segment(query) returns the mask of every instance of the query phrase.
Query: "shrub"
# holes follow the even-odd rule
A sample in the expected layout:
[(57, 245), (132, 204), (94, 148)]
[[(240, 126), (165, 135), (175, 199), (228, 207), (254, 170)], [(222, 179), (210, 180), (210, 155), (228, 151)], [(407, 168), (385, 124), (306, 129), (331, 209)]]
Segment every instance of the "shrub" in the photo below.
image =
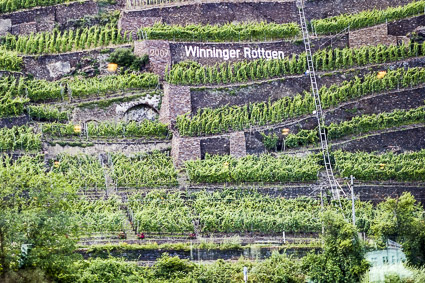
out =
[(108, 59), (109, 62), (118, 64), (119, 66), (129, 68), (133, 70), (138, 71), (142, 68), (149, 62), (149, 58), (146, 54), (142, 57), (139, 57), (135, 56), (133, 52), (129, 49), (122, 48), (118, 48), (112, 53)]

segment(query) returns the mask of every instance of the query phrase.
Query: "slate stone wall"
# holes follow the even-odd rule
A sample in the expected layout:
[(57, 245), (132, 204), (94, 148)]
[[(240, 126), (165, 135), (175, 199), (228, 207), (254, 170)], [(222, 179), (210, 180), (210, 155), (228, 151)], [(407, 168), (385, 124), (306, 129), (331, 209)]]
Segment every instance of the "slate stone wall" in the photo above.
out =
[[(247, 61), (259, 59), (258, 50), (272, 51), (276, 51), (276, 57), (278, 51), (283, 52), (285, 57), (290, 57), (294, 54), (299, 54), (304, 52), (304, 46), (301, 39), (297, 41), (275, 41), (253, 42), (236, 42), (224, 43), (202, 42), (170, 42), (171, 62), (173, 64), (183, 61), (189, 60), (198, 62), (205, 65), (213, 65), (217, 63), (243, 61)], [(344, 34), (336, 38), (330, 37), (313, 38), (311, 41), (312, 51), (314, 52), (329, 46), (335, 48), (344, 48), (348, 46), (348, 34)], [(228, 56), (227, 60), (223, 57), (201, 57), (195, 54), (194, 57), (192, 50), (196, 49), (196, 48), (208, 50), (223, 50), (227, 49), (231, 50), (235, 50), (233, 56)], [(271, 52), (268, 56), (272, 56)]]
[(136, 56), (140, 56), (147, 55), (149, 56), (149, 62), (150, 70), (154, 73), (159, 75), (163, 80), (166, 66), (171, 66), (171, 57), (169, 44), (167, 41), (157, 40), (146, 40), (144, 41), (134, 41), (134, 52)]
[(67, 21), (81, 18), (87, 15), (94, 15), (100, 12), (96, 1), (86, 1), (84, 2), (74, 2), (66, 4), (62, 4), (53, 6), (43, 7), (36, 8), (4, 14), (0, 15), (0, 36), (7, 33), (18, 34), (28, 34), (32, 32), (52, 31), (56, 24), (63, 25), (67, 23)]
[[(249, 1), (242, 2), (234, 1), (214, 1), (210, 2), (198, 3), (193, 2), (187, 3), (178, 3), (175, 5), (169, 5), (161, 7), (156, 7), (123, 11), (120, 22), (120, 27), (126, 30), (133, 30), (142, 27), (152, 25), (152, 18), (167, 24), (176, 24), (185, 25), (190, 23), (211, 24), (222, 24), (230, 22), (250, 22), (254, 21), (259, 22), (263, 21), (268, 22), (282, 23), (295, 22), (299, 20), (295, 1), (285, 1), (279, 2), (263, 1), (259, 2)], [(307, 19), (315, 19), (328, 17), (346, 13), (357, 13), (361, 11), (375, 8), (380, 9), (384, 9), (390, 6), (395, 6), (408, 4), (411, 0), (388, 0), (380, 1), (358, 0), (341, 0), (337, 1), (325, 0), (305, 1), (305, 10)]]

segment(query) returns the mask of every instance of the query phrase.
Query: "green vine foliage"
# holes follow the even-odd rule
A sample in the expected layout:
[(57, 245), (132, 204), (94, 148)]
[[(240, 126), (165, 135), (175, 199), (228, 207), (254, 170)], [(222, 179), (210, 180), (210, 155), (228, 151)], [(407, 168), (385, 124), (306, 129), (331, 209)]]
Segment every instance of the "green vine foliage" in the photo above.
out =
[(186, 172), (191, 182), (196, 183), (223, 183), (228, 182), (232, 183), (257, 182), (264, 182), (268, 183), (277, 182), (292, 182), (313, 181), (317, 179), (317, 173), (320, 167), (316, 156), (311, 155), (305, 158), (301, 158), (285, 155), (277, 157), (267, 154), (259, 156), (250, 155), (238, 159), (231, 156), (218, 156), (220, 155), (211, 156), (207, 154), (204, 160), (193, 160), (185, 162)]
[[(348, 135), (359, 134), (363, 134), (372, 131), (416, 123), (425, 123), (425, 107), (419, 107), (419, 108), (407, 110), (396, 110), (392, 112), (368, 115), (358, 116), (350, 120), (335, 124), (334, 122), (325, 127), (328, 139), (331, 140), (337, 139)], [(302, 130), (296, 134), (289, 134), (285, 140), (285, 143), (288, 148), (293, 148), (308, 145), (306, 144), (319, 143), (318, 130)]]
[(66, 178), (72, 184), (74, 188), (82, 189), (89, 188), (106, 189), (105, 180), (105, 174), (104, 170), (101, 165), (97, 156), (87, 155), (83, 154), (75, 155), (63, 154), (59, 154), (54, 161), (50, 159), (49, 166), (53, 172), (63, 174)]
[(18, 56), (17, 52), (11, 51), (9, 51), (2, 47), (0, 47), (0, 70), (13, 71), (20, 71), (22, 66), (23, 60), (22, 58)]
[(175, 186), (178, 184), (177, 179), (177, 173), (174, 167), (172, 159), (168, 153), (154, 152), (151, 154), (141, 154), (131, 157), (124, 156), (123, 154), (115, 154), (112, 156), (113, 168), (111, 175), (118, 187), (128, 187), (132, 188), (149, 187)]
[[(320, 214), (320, 201), (309, 198), (286, 199), (265, 195), (254, 189), (225, 189), (212, 192), (203, 191), (195, 192), (170, 192), (155, 190), (146, 193), (136, 193), (129, 197), (128, 203), (133, 212), (140, 231), (147, 233), (187, 233), (194, 232), (194, 219), (199, 221), (198, 228), (201, 233), (240, 233), (259, 232), (268, 234), (285, 232), (317, 232), (321, 231)], [(368, 227), (372, 217), (372, 204), (356, 202), (356, 215), (359, 220), (359, 229), (363, 231)], [(342, 207), (348, 214), (351, 209), (350, 203), (342, 200)], [(334, 210), (337, 206), (330, 206), (326, 209)], [(367, 223), (365, 227), (361, 222)]]
[(21, 9), (25, 9), (30, 8), (41, 6), (50, 6), (63, 3), (72, 2), (69, 0), (30, 0), (32, 1), (26, 0), (1, 0), (0, 3), (0, 13), (4, 13), (16, 11)]
[(11, 151), (16, 150), (33, 151), (37, 151), (41, 149), (41, 135), (36, 133), (34, 128), (26, 126), (14, 126), (10, 129), (6, 128), (0, 128), (0, 151)]
[(131, 188), (150, 187), (175, 186), (177, 183), (177, 173), (174, 168), (172, 160), (168, 153), (155, 151), (150, 154), (136, 154), (132, 157), (128, 157), (122, 154), (111, 154), (111, 163), (102, 165), (101, 161), (98, 156), (82, 154), (77, 155), (61, 154), (54, 159), (49, 161), (49, 166), (53, 172), (63, 174), (70, 183), (72, 183), (74, 188), (83, 189), (106, 189), (105, 177), (105, 173), (112, 177), (113, 183), (119, 187)]
[(338, 151), (334, 152), (333, 155), (335, 157), (336, 169), (342, 176), (347, 177), (351, 175), (355, 176), (358, 180), (387, 180), (410, 181), (425, 181), (425, 149), (417, 152), (399, 154), (395, 154), (391, 152), (383, 154), (367, 153), (361, 152), (353, 153)]
[[(313, 98), (310, 93), (305, 92), (303, 95), (298, 94), (293, 97), (285, 97), (274, 102), (269, 101), (241, 106), (225, 106), (215, 109), (206, 108), (191, 116), (188, 114), (177, 116), (177, 127), (181, 135), (186, 136), (195, 136), (215, 134), (233, 130), (242, 130), (253, 125), (263, 125), (280, 123), (286, 119), (295, 117), (311, 113), (315, 108)], [(425, 82), (425, 69), (421, 68), (411, 68), (407, 70), (401, 68), (394, 70), (388, 70), (386, 76), (381, 79), (377, 77), (376, 73), (372, 73), (364, 76), (363, 78), (357, 77), (349, 81), (345, 81), (340, 85), (335, 84), (328, 87), (322, 87), (319, 92), (321, 99), (323, 109), (335, 106), (339, 103), (371, 94), (402, 88), (417, 86)], [(311, 135), (305, 136), (306, 132), (301, 132), (298, 137), (306, 138), (306, 141), (311, 140)]]
[(7, 76), (3, 77), (0, 77), (0, 117), (4, 117), (15, 116), (23, 114), (25, 105), (30, 99), (23, 97), (23, 89), (22, 84), (20, 84), (18, 79), (13, 76)]
[(28, 97), (33, 102), (37, 102), (61, 100), (76, 98), (85, 98), (94, 95), (106, 95), (115, 92), (134, 89), (149, 88), (154, 88), (158, 86), (158, 75), (151, 73), (126, 73), (119, 75), (112, 75), (89, 78), (73, 77), (55, 81), (37, 80), (30, 80), (20, 79), (19, 82), (13, 77), (7, 78), (0, 78), (0, 95), (6, 91), (10, 92), (12, 96)]
[(424, 13), (425, 5), (425, 1), (421, 0), (422, 1), (414, 1), (405, 6), (391, 7), (384, 10), (371, 10), (365, 11), (355, 14), (343, 14), (333, 17), (322, 19), (312, 20), (311, 23), (314, 27), (317, 33), (322, 34), (337, 33), (350, 26), (350, 29), (357, 29), (385, 23), (387, 21), (392, 21), (409, 17), (419, 15)]
[(25, 54), (43, 54), (60, 53), (93, 48), (104, 46), (114, 45), (132, 42), (133, 40), (127, 32), (122, 35), (120, 30), (113, 24), (108, 24), (104, 26), (94, 26), (72, 30), (60, 31), (56, 29), (51, 32), (45, 32), (27, 35), (20, 35), (20, 36), (8, 34), (1, 39), (3, 48)]
[[(165, 79), (172, 84), (187, 85), (211, 85), (233, 83), (267, 79), (294, 74), (303, 74), (307, 69), (306, 55), (304, 53), (297, 55), (293, 54), (291, 58), (267, 60), (263, 59), (230, 63), (217, 64), (213, 66), (204, 66), (198, 63), (194, 63), (188, 64), (184, 62), (173, 65), (172, 68), (165, 73)], [(376, 64), (390, 62), (425, 55), (425, 43), (421, 44), (415, 42), (407, 46), (403, 45), (399, 46), (367, 46), (359, 48), (351, 48), (322, 50), (313, 54), (313, 61), (315, 65), (315, 69), (321, 71), (328, 71), (356, 66), (364, 66), (368, 64)]]
[(295, 23), (286, 23), (282, 24), (261, 22), (252, 22), (250, 23), (231, 23), (220, 25), (215, 25), (189, 24), (185, 26), (177, 25), (170, 25), (162, 23), (156, 23), (155, 26), (142, 28), (138, 33), (146, 33), (149, 39), (179, 40), (184, 41), (227, 41), (250, 40), (280, 39), (285, 38), (290, 38), (294, 37), (300, 33), (300, 27)]
[(278, 137), (276, 134), (276, 133), (268, 135), (264, 134), (266, 133), (261, 133), (261, 134), (263, 138), (263, 143), (266, 148), (266, 149), (271, 150), (276, 150), (279, 138)]
[(123, 230), (123, 226), (127, 218), (123, 210), (120, 209), (121, 201), (116, 197), (111, 196), (106, 200), (101, 199), (93, 200), (76, 200), (70, 204), (70, 213), (75, 217), (79, 224), (79, 229), (81, 229), (82, 234), (89, 234), (95, 232), (100, 232), (104, 233), (109, 232), (113, 232), (117, 233)]
[[(122, 137), (141, 138), (155, 138), (164, 139), (169, 137), (168, 127), (164, 124), (155, 121), (145, 120), (139, 123), (132, 121), (127, 123), (123, 122), (104, 122), (100, 123), (92, 122), (87, 122), (87, 132), (82, 135), (92, 138), (102, 138), (111, 137), (118, 138)], [(71, 123), (66, 124), (58, 123), (44, 123), (42, 127), (43, 136), (56, 138), (81, 136), (82, 133), (74, 131), (75, 124)]]
[(68, 110), (62, 111), (56, 107), (48, 105), (29, 105), (27, 108), (27, 112), (30, 117), (34, 120), (38, 121), (47, 122), (45, 121), (52, 122), (64, 122), (68, 121), (71, 116), (71, 111)]

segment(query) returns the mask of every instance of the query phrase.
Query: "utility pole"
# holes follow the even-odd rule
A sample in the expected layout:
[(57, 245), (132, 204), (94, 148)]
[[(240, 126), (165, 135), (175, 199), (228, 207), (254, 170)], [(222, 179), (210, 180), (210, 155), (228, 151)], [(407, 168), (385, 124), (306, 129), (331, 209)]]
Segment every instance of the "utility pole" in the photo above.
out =
[(354, 178), (352, 174), (350, 177), (350, 187), (351, 191), (352, 205), (352, 218), (353, 224), (355, 227), (356, 223), (355, 208), (354, 199)]

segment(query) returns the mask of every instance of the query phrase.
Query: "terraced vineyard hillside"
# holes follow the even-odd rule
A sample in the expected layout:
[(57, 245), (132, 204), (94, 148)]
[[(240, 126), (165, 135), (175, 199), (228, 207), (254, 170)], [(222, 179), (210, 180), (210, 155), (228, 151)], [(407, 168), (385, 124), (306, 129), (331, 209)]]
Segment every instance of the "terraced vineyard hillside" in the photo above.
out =
[[(385, 280), (412, 280), (407, 282), (424, 282), (425, 246), (425, 50), (425, 1), (318, 0), (210, 1), (150, 0), (44, 1), (0, 0), (0, 282), (379, 282)], [(366, 252), (385, 248), (401, 245), (409, 267), (393, 260), (403, 270), (394, 274), (383, 274), (379, 280), (372, 276), (374, 263), (364, 258)]]

